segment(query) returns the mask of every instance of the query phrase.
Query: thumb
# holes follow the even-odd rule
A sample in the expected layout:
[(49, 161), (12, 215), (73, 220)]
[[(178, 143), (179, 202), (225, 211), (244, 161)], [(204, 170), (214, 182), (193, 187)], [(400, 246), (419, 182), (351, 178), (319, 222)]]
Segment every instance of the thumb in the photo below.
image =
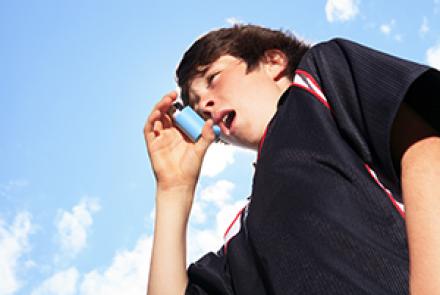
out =
[(212, 119), (208, 119), (205, 123), (205, 124), (203, 128), (201, 137), (199, 139), (196, 144), (196, 148), (200, 153), (204, 154), (210, 145), (215, 139), (215, 134), (213, 130), (213, 126), (214, 124)]

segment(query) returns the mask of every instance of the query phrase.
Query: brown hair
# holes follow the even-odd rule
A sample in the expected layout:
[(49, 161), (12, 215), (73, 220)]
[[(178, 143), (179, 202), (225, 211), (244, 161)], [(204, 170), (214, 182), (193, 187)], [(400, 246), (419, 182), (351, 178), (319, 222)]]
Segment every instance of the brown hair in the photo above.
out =
[(247, 71), (250, 72), (256, 68), (267, 50), (272, 49), (277, 49), (282, 51), (288, 58), (288, 65), (284, 74), (293, 79), (294, 72), (302, 56), (311, 46), (299, 40), (289, 31), (274, 30), (254, 25), (243, 25), (239, 24), (229, 28), (224, 28), (212, 31), (198, 39), (185, 53), (176, 71), (176, 80), (181, 89), (182, 98), (185, 104), (189, 104), (189, 86), (193, 79), (204, 74), (210, 64), (214, 62), (223, 55), (231, 55), (235, 57), (240, 58), (247, 63)]

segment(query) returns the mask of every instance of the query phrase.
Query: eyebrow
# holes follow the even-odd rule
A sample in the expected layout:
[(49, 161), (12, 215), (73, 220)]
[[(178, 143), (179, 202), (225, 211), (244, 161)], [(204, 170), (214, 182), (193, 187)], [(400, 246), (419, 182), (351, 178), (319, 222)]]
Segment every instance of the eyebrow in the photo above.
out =
[(211, 63), (206, 65), (200, 66), (197, 68), (197, 73), (199, 73), (195, 76), (198, 77), (204, 77), (208, 71), (209, 71), (213, 64), (214, 63)]

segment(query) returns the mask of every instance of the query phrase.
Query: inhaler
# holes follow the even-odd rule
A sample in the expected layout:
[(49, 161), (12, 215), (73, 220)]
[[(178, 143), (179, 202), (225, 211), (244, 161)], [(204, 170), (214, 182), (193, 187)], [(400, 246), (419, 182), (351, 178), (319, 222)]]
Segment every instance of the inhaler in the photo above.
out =
[[(205, 121), (189, 106), (184, 106), (179, 102), (175, 102), (169, 110), (169, 113), (172, 117), (177, 127), (194, 142), (195, 142), (200, 138)], [(217, 124), (212, 127), (216, 137), (216, 141), (219, 140), (220, 134), (220, 128)]]

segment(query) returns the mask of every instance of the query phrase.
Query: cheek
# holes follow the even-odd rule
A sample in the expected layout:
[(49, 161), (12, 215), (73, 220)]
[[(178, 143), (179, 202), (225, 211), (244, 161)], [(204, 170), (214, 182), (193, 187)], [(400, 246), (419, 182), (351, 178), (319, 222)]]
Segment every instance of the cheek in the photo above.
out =
[(223, 102), (235, 105), (241, 100), (243, 95), (244, 95), (243, 90), (240, 79), (234, 80), (229, 77), (224, 79), (219, 80), (214, 90), (213, 95), (215, 96)]
[(244, 75), (240, 73), (229, 73), (217, 81), (215, 94), (224, 101), (227, 101), (236, 106), (243, 107), (241, 106), (247, 107), (250, 105), (259, 105), (268, 99), (273, 95), (273, 86), (267, 78), (257, 74), (252, 74)]

